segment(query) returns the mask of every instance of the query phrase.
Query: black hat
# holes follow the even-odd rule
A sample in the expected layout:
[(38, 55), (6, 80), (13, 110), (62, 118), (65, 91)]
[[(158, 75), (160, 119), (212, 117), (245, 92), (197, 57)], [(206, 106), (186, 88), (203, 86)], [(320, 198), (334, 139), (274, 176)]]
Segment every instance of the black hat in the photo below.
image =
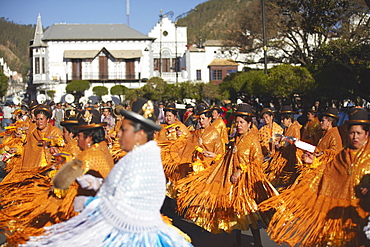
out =
[(101, 115), (98, 110), (92, 109), (94, 110), (83, 110), (80, 112), (79, 113), (77, 117), (78, 123), (78, 125), (74, 127), (75, 130), (80, 132), (85, 130), (97, 128), (102, 127), (107, 125), (107, 123), (105, 122), (101, 122)]
[(177, 111), (175, 103), (171, 102), (169, 102), (164, 109), (165, 113), (167, 111), (176, 111), (177, 113), (178, 109)]
[(186, 104), (186, 108), (185, 106), (186, 109), (193, 108), (194, 108), (194, 106), (190, 104)]
[(218, 105), (216, 105), (212, 107), (211, 110), (214, 111), (212, 110), (217, 110), (219, 114), (220, 113), (223, 113), (224, 112), (222, 108)]
[(241, 105), (240, 103), (237, 109), (233, 114), (233, 115), (240, 116), (238, 115), (243, 116), (254, 116), (253, 110), (251, 105), (250, 105), (246, 103), (242, 103)]
[(121, 112), (119, 112), (123, 109), (124, 109), (126, 108), (122, 105), (117, 105), (114, 110), (113, 112), (116, 117), (120, 117), (121, 116)]
[(339, 114), (339, 110), (337, 108), (329, 107), (321, 114), (324, 116), (335, 117), (333, 118), (339, 119), (338, 112)]
[(198, 116), (205, 113), (210, 111), (210, 109), (208, 105), (204, 103), (201, 103), (197, 105), (196, 108), (197, 110), (196, 115), (198, 115)]
[(29, 104), (29, 110), (31, 111), (38, 107), (40, 105), (37, 101), (33, 100), (31, 100)]
[(121, 115), (125, 117), (125, 119), (128, 119), (142, 124), (150, 128), (151, 129), (159, 131), (161, 127), (155, 123), (159, 110), (157, 106), (150, 100), (145, 99), (143, 98), (139, 98), (132, 102), (131, 107), (132, 111), (128, 111), (123, 109), (120, 110)]
[(348, 112), (348, 114), (349, 120), (345, 121), (346, 124), (353, 125), (370, 125), (370, 120), (368, 120), (368, 113), (366, 109), (362, 108), (351, 108)]
[(262, 116), (267, 113), (270, 113), (272, 115), (275, 113), (269, 108), (263, 108), (260, 115)]
[(79, 121), (78, 123), (77, 117), (77, 113), (73, 108), (71, 109), (70, 109), (66, 111), (64, 116), (64, 120), (59, 123), (63, 126), (70, 125), (78, 125)]
[(292, 106), (288, 105), (284, 105), (283, 107), (282, 105), (282, 108), (280, 112), (281, 114), (285, 114), (294, 113)]
[(50, 110), (49, 106), (45, 105), (40, 105), (35, 109), (34, 114), (35, 116), (41, 112), (45, 113), (45, 116), (49, 118), (51, 118), (52, 114), (51, 110)]
[(313, 106), (307, 110), (307, 112), (316, 113), (318, 112), (315, 106)]

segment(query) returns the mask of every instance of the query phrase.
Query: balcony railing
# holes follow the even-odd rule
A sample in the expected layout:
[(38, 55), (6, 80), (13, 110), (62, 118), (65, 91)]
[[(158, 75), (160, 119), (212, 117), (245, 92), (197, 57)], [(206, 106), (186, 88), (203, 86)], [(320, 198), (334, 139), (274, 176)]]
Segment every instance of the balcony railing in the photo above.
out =
[(82, 73), (82, 76), (74, 75), (73, 75), (71, 79), (74, 80), (139, 80), (140, 78), (140, 73), (131, 74), (121, 73), (110, 73), (108, 74), (96, 72), (94, 73)]

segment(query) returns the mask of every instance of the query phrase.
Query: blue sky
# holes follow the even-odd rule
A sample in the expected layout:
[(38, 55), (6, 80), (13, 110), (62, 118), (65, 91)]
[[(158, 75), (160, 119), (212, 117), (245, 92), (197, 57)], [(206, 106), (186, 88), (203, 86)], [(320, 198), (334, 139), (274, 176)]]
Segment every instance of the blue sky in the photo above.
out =
[[(127, 24), (126, 5), (126, 0), (0, 0), (0, 16), (19, 24), (36, 24), (38, 14), (41, 14), (43, 26), (45, 28), (55, 23), (101, 24), (110, 23), (120, 23)], [(207, 0), (130, 0), (130, 26), (146, 35), (151, 29), (157, 23), (161, 8), (164, 14), (171, 11), (174, 13), (171, 19), (174, 21), (176, 17), (194, 8), (199, 4)]]

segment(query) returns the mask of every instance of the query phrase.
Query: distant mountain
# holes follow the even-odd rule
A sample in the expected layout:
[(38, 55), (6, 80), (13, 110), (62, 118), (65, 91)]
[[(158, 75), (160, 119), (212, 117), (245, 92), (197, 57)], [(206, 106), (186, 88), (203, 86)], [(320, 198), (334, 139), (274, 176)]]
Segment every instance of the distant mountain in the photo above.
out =
[(235, 22), (247, 7), (251, 0), (210, 0), (196, 6), (187, 16), (178, 20), (178, 26), (188, 26), (188, 41), (190, 44), (195, 43), (201, 43), (207, 40), (227, 40), (230, 33), (233, 30)]
[(26, 75), (29, 69), (29, 53), (28, 49), (30, 40), (33, 39), (35, 29), (35, 25), (25, 25), (17, 24), (8, 20), (4, 17), (0, 17), (0, 57), (4, 57), (4, 58), (11, 70), (17, 71), (25, 75)]

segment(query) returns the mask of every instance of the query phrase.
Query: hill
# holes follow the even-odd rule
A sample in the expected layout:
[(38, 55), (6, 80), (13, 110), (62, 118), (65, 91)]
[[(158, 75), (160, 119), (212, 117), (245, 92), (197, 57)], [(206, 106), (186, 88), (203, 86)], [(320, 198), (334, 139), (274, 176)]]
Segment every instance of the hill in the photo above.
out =
[(31, 39), (33, 39), (35, 29), (35, 25), (25, 25), (17, 24), (13, 22), (9, 21), (4, 17), (0, 17), (0, 57), (4, 57), (4, 58), (11, 70), (15, 70), (22, 73), (24, 75), (26, 75), (29, 69), (29, 43)]
[(252, 0), (210, 0), (196, 6), (187, 16), (178, 20), (178, 26), (188, 26), (188, 43), (201, 43), (209, 39), (212, 40), (227, 40), (230, 34), (235, 27), (235, 22), (243, 13), (247, 8), (251, 1)]

